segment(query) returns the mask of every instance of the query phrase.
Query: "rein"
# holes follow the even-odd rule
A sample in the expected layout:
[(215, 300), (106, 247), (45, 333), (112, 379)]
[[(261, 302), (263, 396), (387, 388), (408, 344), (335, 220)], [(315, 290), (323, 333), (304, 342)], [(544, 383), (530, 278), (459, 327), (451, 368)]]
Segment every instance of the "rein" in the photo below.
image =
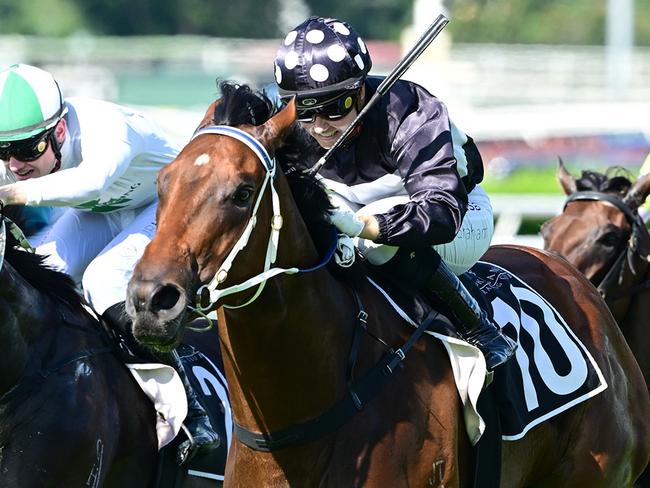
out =
[(634, 295), (639, 292), (646, 289), (650, 289), (650, 278), (637, 284), (622, 292), (615, 289), (613, 292), (607, 291), (614, 287), (621, 284), (624, 269), (623, 265), (626, 257), (631, 270), (636, 275), (634, 268), (631, 262), (632, 257), (637, 253), (637, 241), (640, 228), (645, 225), (638, 213), (630, 208), (626, 203), (619, 198), (601, 192), (593, 191), (579, 191), (570, 195), (565, 202), (564, 210), (569, 203), (576, 201), (604, 201), (613, 205), (624, 214), (632, 229), (627, 246), (622, 249), (605, 275), (597, 286), (597, 289), (603, 298), (611, 302)]
[(35, 249), (30, 244), (23, 232), (11, 219), (3, 215), (3, 209), (4, 205), (0, 201), (0, 271), (3, 266), (6, 247), (6, 235), (7, 229), (5, 223), (5, 221), (9, 223), (9, 231), (18, 242), (21, 247), (26, 251), (35, 252)]

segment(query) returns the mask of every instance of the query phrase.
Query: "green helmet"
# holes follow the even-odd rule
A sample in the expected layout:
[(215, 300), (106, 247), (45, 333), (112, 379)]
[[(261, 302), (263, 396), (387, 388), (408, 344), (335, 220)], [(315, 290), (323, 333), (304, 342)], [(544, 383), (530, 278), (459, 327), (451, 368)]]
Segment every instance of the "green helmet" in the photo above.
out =
[(0, 72), (0, 142), (18, 141), (33, 137), (55, 126), (64, 114), (65, 110), (61, 93), (58, 84), (50, 73), (41, 69), (26, 64), (16, 64)]

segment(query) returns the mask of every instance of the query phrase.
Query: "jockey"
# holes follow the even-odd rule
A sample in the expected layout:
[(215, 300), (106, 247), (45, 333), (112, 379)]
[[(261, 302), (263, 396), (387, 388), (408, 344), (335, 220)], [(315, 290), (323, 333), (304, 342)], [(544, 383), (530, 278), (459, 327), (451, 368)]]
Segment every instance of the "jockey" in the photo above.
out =
[[(63, 99), (58, 84), (50, 73), (29, 65), (19, 64), (0, 72), (0, 157), (4, 164), (0, 166), (0, 201), (6, 204), (68, 207), (63, 214), (34, 245), (39, 254), (47, 255), (46, 263), (70, 276), (82, 285), (86, 299), (102, 317), (122, 330), (130, 330), (123, 313), (127, 284), (134, 266), (155, 232), (156, 192), (156, 175), (160, 169), (174, 159), (180, 149), (151, 120), (131, 109), (103, 101), (79, 98)], [(163, 360), (177, 369), (188, 394), (188, 428), (201, 448), (217, 447), (219, 439), (186, 376), (177, 354), (166, 354)]]
[[(359, 249), (370, 264), (385, 266), (393, 275), (431, 291), (438, 301), (445, 304), (460, 335), (483, 351), (489, 371), (506, 362), (515, 352), (516, 344), (508, 338), (480, 307), (457, 276), (468, 270), (487, 251), (493, 232), (493, 216), (489, 197), (478, 184), (483, 178), (483, 163), (475, 143), (451, 122), (444, 104), (416, 83), (398, 80), (376, 105), (372, 107), (342, 146), (334, 152), (319, 174), (336, 208), (330, 219), (343, 233), (355, 238)], [(277, 53), (274, 66), (280, 96), (285, 103), (295, 96), (298, 121), (324, 150), (331, 147), (375, 92), (383, 78), (370, 76), (371, 58), (362, 39), (349, 24), (332, 18), (310, 17), (287, 34)]]

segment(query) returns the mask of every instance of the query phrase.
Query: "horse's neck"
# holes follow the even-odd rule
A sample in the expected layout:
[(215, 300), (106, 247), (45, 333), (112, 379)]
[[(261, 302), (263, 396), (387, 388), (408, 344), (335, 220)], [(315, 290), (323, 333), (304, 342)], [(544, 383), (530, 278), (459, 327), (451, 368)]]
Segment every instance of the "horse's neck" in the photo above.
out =
[(0, 343), (11, 347), (5, 347), (0, 357), (0, 392), (4, 392), (14, 386), (22, 374), (29, 358), (29, 350), (32, 344), (40, 334), (40, 330), (43, 321), (38, 319), (44, 311), (40, 294), (32, 287), (13, 269), (9, 263), (5, 263), (0, 279), (3, 283), (2, 292), (0, 296)]
[(252, 430), (275, 430), (304, 419), (318, 416), (340, 396), (345, 387), (344, 372), (352, 328), (355, 323), (356, 314), (350, 291), (334, 279), (325, 270), (297, 276), (283, 277), (270, 281), (262, 295), (252, 304), (240, 310), (220, 311), (219, 323), (233, 411), (238, 422)]
[[(635, 320), (635, 312), (640, 306), (644, 309), (647, 308), (648, 292), (650, 288), (646, 290), (635, 287), (641, 287), (650, 281), (650, 264), (636, 256), (633, 273), (626, 261), (623, 275), (620, 284), (613, 290), (614, 296), (614, 300), (607, 300), (608, 305), (613, 316), (621, 326), (626, 323)], [(629, 290), (629, 295), (624, 295)]]
[(58, 308), (65, 306), (35, 289), (7, 264), (0, 278), (4, 283), (0, 297), (0, 344), (11, 344), (0, 355), (0, 393), (4, 393), (13, 387), (23, 375), (30, 374), (30, 370), (46, 366), (45, 361), (56, 361), (59, 355), (68, 353), (71, 349), (80, 347), (78, 340), (72, 341), (66, 334), (62, 334), (60, 324), (62, 318)]

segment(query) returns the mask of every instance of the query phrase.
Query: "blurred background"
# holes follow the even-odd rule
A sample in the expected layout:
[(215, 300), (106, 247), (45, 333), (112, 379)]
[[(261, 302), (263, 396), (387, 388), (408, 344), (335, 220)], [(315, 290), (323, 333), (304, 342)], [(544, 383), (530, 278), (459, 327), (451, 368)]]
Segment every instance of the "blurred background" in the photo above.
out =
[(21, 61), (52, 71), (67, 96), (82, 95), (106, 99), (138, 107), (153, 114), (162, 125), (182, 142), (187, 140), (209, 103), (218, 97), (215, 79), (231, 79), (261, 88), (273, 83), (272, 63), (279, 42), (289, 30), (310, 15), (333, 16), (350, 22), (368, 42), (375, 74), (387, 74), (440, 12), (446, 14), (452, 21), (404, 77), (419, 82), (444, 101), (457, 125), (476, 138), (487, 166), (486, 187), (491, 192), (497, 216), (496, 242), (523, 242), (539, 246), (538, 225), (561, 209), (563, 199), (554, 177), (559, 155), (576, 177), (582, 169), (626, 168), (634, 178), (650, 149), (650, 3), (646, 0), (291, 0), (156, 0), (0, 0), (0, 68)]

